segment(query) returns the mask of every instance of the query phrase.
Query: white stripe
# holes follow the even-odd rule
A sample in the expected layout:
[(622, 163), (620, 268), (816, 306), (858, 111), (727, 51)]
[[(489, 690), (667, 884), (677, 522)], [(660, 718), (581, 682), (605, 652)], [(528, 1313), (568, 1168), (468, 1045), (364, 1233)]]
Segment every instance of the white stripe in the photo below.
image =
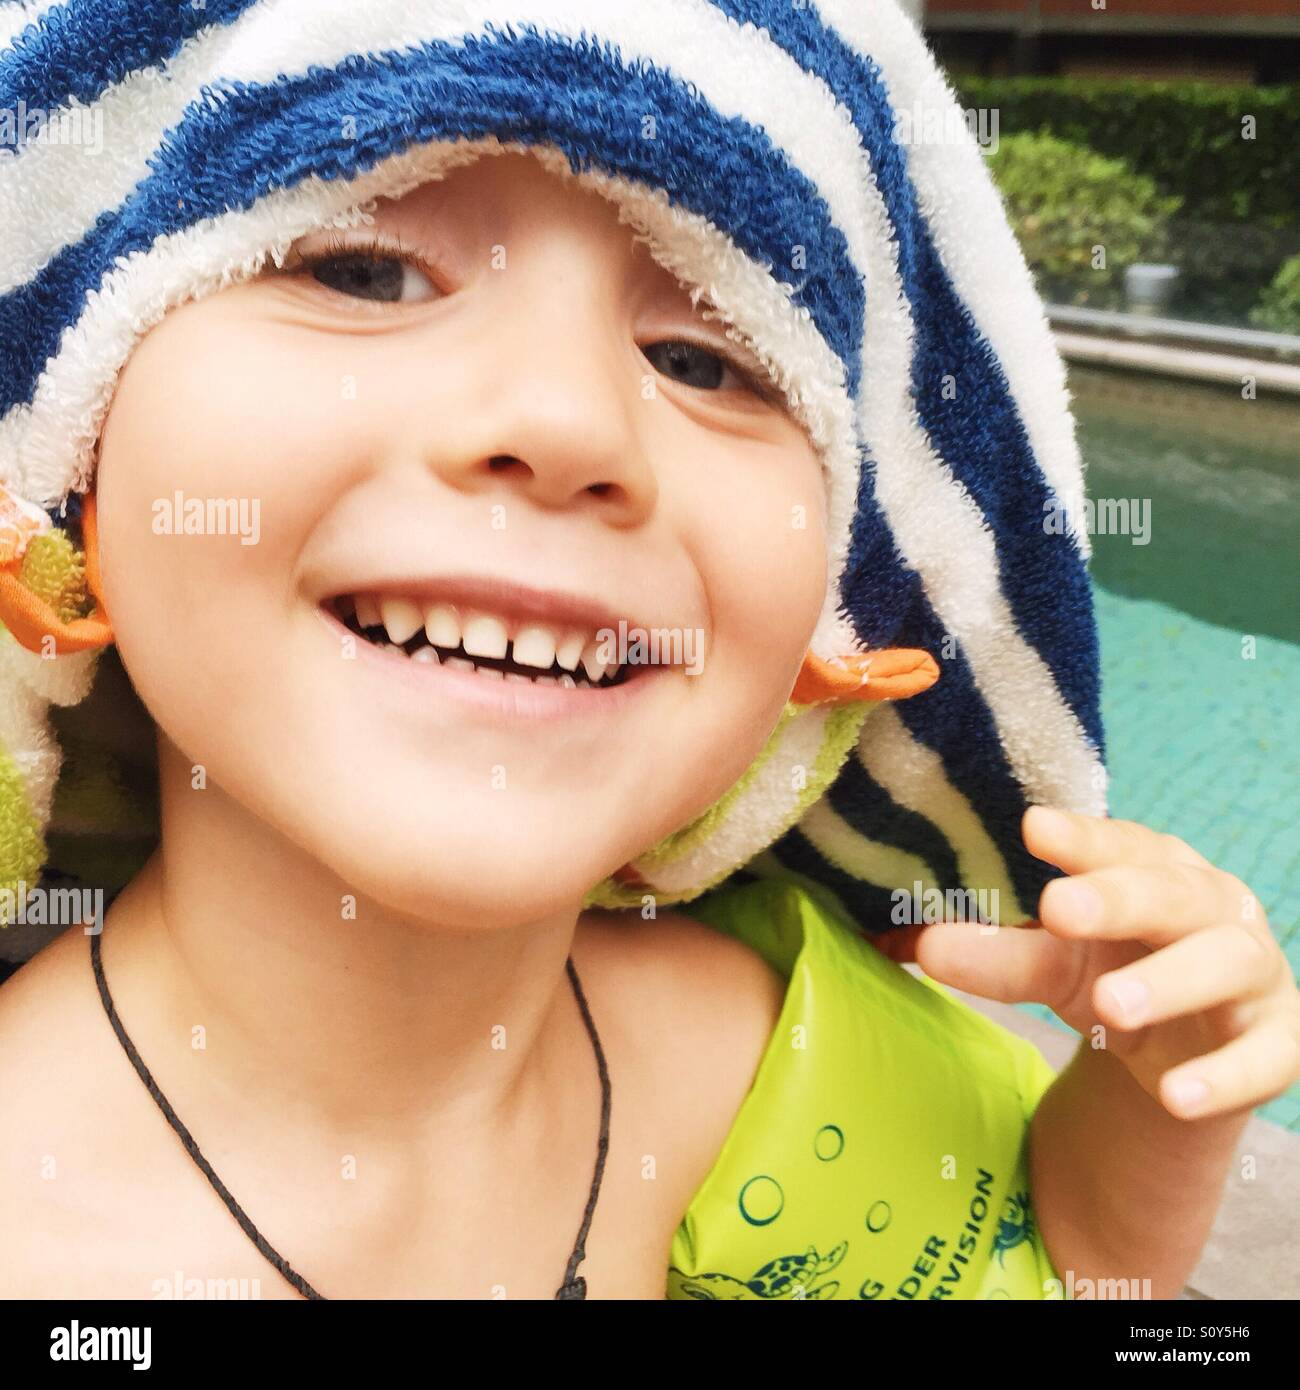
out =
[(933, 869), (927, 862), (895, 846), (869, 839), (847, 823), (823, 797), (799, 821), (799, 830), (828, 862), (850, 877), (889, 889), (905, 889), (910, 893), (914, 884), (919, 881), (925, 890), (939, 888)]
[[(847, 113), (833, 101), (824, 85), (756, 32), (740, 29), (704, 0), (679, 0), (680, 17), (665, 25), (661, 11), (612, 10), (601, 0), (530, 0), (411, 4), (409, 0), (374, 0), (363, 9), (334, 13), (319, 0), (279, 0), (257, 6), (228, 30), (215, 30), (193, 44), (224, 75), (212, 81), (265, 81), (318, 64), (331, 66), (355, 50), (401, 47), (432, 38), (453, 39), (481, 29), (488, 20), (534, 21), (551, 33), (572, 38), (593, 31), (616, 41), (625, 58), (643, 58), (692, 82), (722, 112), (765, 127), (774, 141), (799, 154), (798, 161), (822, 188), (846, 182), (842, 169), (859, 148)], [(119, 112), (139, 102), (138, 131), (121, 168), (109, 166), (94, 195), (81, 199), (80, 225), (88, 226), (145, 172), (144, 160), (174, 116), (179, 96), (154, 93), (137, 83), (100, 100)], [(820, 408), (843, 417), (830, 497), (828, 576), (839, 576), (846, 558), (857, 487), (858, 453), (848, 442), (852, 431), (846, 409)], [(31, 208), (67, 184), (67, 170), (55, 168), (67, 146), (33, 152), (30, 179), (23, 181), (28, 159), (15, 160), (12, 194)], [(814, 648), (827, 657), (857, 646), (828, 583), (828, 597), (814, 637)], [(805, 394), (843, 379), (834, 354), (814, 344), (814, 334), (795, 331), (801, 355), (818, 357), (814, 372), (803, 373)], [(189, 96), (204, 67), (198, 57), (187, 52), (177, 65)], [(23, 413), (18, 407), (0, 427), (0, 446), (14, 448)], [(24, 263), (29, 269), (56, 250), (47, 241), (29, 245)], [(775, 343), (779, 319), (769, 314), (767, 338)], [(62, 243), (77, 224), (76, 217), (58, 233)], [(43, 476), (46, 467), (32, 460), (27, 470)], [(49, 223), (49, 218), (26, 219), (27, 228)], [(728, 318), (736, 305), (718, 305)]]
[[(642, 58), (695, 84), (718, 110), (766, 127), (777, 143), (801, 154), (800, 162), (818, 183), (837, 181), (837, 160), (853, 154), (858, 142), (847, 114), (833, 103), (823, 84), (754, 31), (740, 28), (706, 0), (679, 0), (654, 7), (610, 5), (608, 0), (366, 0), (261, 0), (229, 25), (209, 27), (189, 41), (156, 79), (137, 73), (103, 95), (90, 109), (101, 114), (112, 159), (69, 165), (68, 148), (36, 144), (0, 172), (0, 203), (27, 208), (27, 246), (18, 238), (24, 273), (13, 272), (13, 284), (26, 279), (65, 245), (82, 237), (101, 212), (117, 207), (148, 170), (147, 159), (203, 83), (218, 89), (231, 82), (266, 83), (302, 75), (314, 65), (332, 68), (353, 52), (378, 52), (482, 34), (487, 23), (535, 24), (541, 31), (572, 40), (592, 32), (617, 43), (625, 59)], [(45, 215), (30, 225), (30, 213), (53, 194), (62, 214), (53, 228)], [(47, 156), (65, 155), (47, 175)]]
[[(26, 0), (25, 3), (6, 8), (0, 12), (0, 49), (8, 47), (24, 28), (35, 22), (49, 10), (64, 0)], [(0, 62), (5, 56), (0, 53)]]
[[(710, 7), (683, 2), (669, 24), (660, 11), (614, 10), (592, 0), (547, 5), (535, 0), (510, 7), (510, 17), (522, 20), (533, 14), (552, 32), (584, 27), (618, 42), (626, 58), (646, 57), (694, 84), (719, 109), (763, 126), (824, 195), (868, 286), (867, 366), (858, 414), (864, 437), (874, 446), (880, 495), (906, 558), (920, 571), (937, 611), (966, 648), (982, 692), (994, 708), (1012, 766), (1032, 797), (1087, 808), (1097, 800), (1091, 784), (1096, 761), (1040, 658), (1019, 638), (997, 584), (996, 554), (975, 504), (932, 452), (911, 407), (908, 379), (912, 353), (912, 324), (889, 241), (890, 226), (867, 160), (844, 109), (834, 103), (820, 78), (808, 75), (757, 31), (737, 29)], [(282, 68), (287, 50), (295, 63), (336, 59), (364, 42), (395, 17), (391, 0), (348, 11), (342, 23), (317, 0), (283, 0), (255, 11), (268, 29), (247, 61)], [(58, 411), (38, 410), (23, 448), (29, 478), (47, 488), (58, 480), (55, 414), (64, 424), (71, 414), (65, 397)], [(502, 5), (439, 5), (438, 16), (452, 31), (466, 28), (463, 17), (449, 25), (448, 12), (501, 18)], [(300, 15), (304, 31), (286, 34), (286, 15)], [(268, 225), (262, 244), (284, 243)], [(188, 291), (202, 278), (191, 271), (182, 287)], [(401, 5), (402, 16), (428, 7)], [(252, 42), (250, 27), (234, 49)], [(110, 366), (104, 399), (117, 368)], [(220, 273), (207, 261), (209, 278)]]
[[(958, 140), (914, 141), (906, 146), (908, 169), (939, 256), (959, 297), (971, 311), (1002, 366), (1036, 460), (1053, 492), (1066, 503), (1082, 498), (1082, 470), (1063, 366), (1037, 293), (993, 182), (985, 176), (984, 157), (972, 134), (961, 125)], [(914, 27), (891, 0), (819, 0), (821, 18), (861, 55), (871, 57), (880, 67), (887, 90), (905, 92), (904, 110), (941, 113), (955, 109), (956, 99), (926, 46), (918, 41)], [(1084, 558), (1090, 554), (1089, 537), (1076, 507), (1067, 514), (1076, 545)], [(938, 127), (947, 132), (955, 123), (941, 122)]]
[(956, 853), (962, 885), (996, 893), (996, 920), (1008, 924), (1025, 920), (1029, 915), (1019, 902), (1004, 858), (967, 799), (948, 781), (941, 759), (933, 750), (914, 740), (894, 708), (885, 705), (865, 724), (857, 755), (866, 772), (899, 804), (929, 820)]
[(9, 248), (0, 267), (0, 294), (32, 279), (59, 251), (84, 239), (102, 212), (118, 208), (149, 171), (148, 162), (165, 131), (176, 124), (230, 38), (220, 27), (209, 28), (187, 41), (161, 72), (134, 73), (89, 105), (71, 99), (66, 105), (92, 134), (97, 128), (102, 145), (59, 143), (57, 127), (49, 125), (11, 157), (0, 162), (0, 243)]
[(88, 651), (48, 661), (20, 646), (10, 633), (0, 628), (0, 688), (5, 694), (0, 703), (0, 745), (15, 763), (24, 781), (28, 804), (43, 834), (48, 824), (63, 753), (47, 722), (50, 702), (65, 706), (78, 703), (89, 690), (99, 652)]
[[(5, 698), (0, 703), (0, 748), (13, 761), (22, 780), (26, 798), (24, 814), (29, 807), (43, 835), (48, 824), (61, 758), (59, 744), (51, 734), (46, 717), (48, 705), (31, 691), (13, 687), (6, 679)], [(6, 633), (0, 646), (13, 643)]]
[(54, 659), (47, 659), (23, 647), (4, 628), (0, 626), (0, 683), (7, 688), (20, 688), (30, 691), (41, 700), (61, 706), (71, 706), (80, 702), (88, 692), (94, 676), (100, 649), (90, 649), (64, 655)]
[[(183, 295), (198, 297), (220, 286), (225, 265), (234, 280), (255, 272), (269, 247), (282, 252), (303, 232), (339, 217), (358, 221), (356, 206), (381, 191), (393, 197), (474, 158), (506, 148), (493, 140), (434, 145), (393, 157), (353, 182), (316, 180), (268, 195), (255, 208), (162, 238), (150, 250), (129, 256), (88, 299), (80, 321), (65, 333), (60, 352), (40, 380), (33, 405), (15, 408), (0, 424), (0, 456), (12, 461), (0, 474), (19, 494), (51, 504), (89, 482), (95, 444), (116, 376), (137, 340)], [(837, 587), (831, 582), (845, 562), (857, 487), (858, 454), (851, 409), (836, 358), (809, 319), (792, 311), (786, 291), (705, 219), (672, 207), (664, 192), (594, 172), (576, 180), (619, 205), (621, 217), (647, 238), (654, 258), (693, 285), (708, 285), (717, 308), (773, 367), (823, 454), (828, 476), (828, 582), (819, 626), (820, 654), (830, 656), (852, 645), (851, 631), (838, 613)], [(562, 152), (519, 145), (561, 176), (574, 177)], [(79, 433), (65, 423), (76, 419)]]
[[(811, 79), (790, 59), (783, 74), (775, 47), (751, 73), (751, 54), (744, 52), (739, 77), (720, 60), (755, 44), (711, 6), (687, 3), (684, 15), (701, 27), (698, 37), (641, 9), (618, 15), (604, 0), (517, 0), (511, 6), (492, 0), (453, 4), (445, 0), (369, 0), (361, 17), (351, 5), (341, 25), (322, 0), (279, 0), (254, 6), (230, 24), (210, 26), (188, 41), (163, 70), (166, 79), (135, 73), (88, 108), (103, 124), (106, 148), (89, 169), (85, 150), (38, 139), (21, 156), (0, 162), (0, 243), (10, 248), (0, 280), (0, 294), (29, 278), (61, 248), (84, 237), (102, 211), (118, 206), (147, 171), (147, 159), (205, 79), (216, 86), (229, 77), (257, 83), (304, 72), (314, 63), (332, 67), (351, 50), (394, 48), (481, 31), (488, 20), (503, 14), (571, 37), (593, 27), (695, 82), (719, 109), (765, 126), (825, 191), (836, 187), (835, 161), (843, 157), (842, 142), (807, 138), (809, 108), (819, 103), (810, 93), (795, 103), (751, 102), (753, 93), (781, 95), (791, 79), (806, 87)], [(938, 250), (958, 292), (975, 314), (1008, 376), (1034, 452), (1054, 492), (1067, 499), (1081, 494), (1082, 479), (1061, 362), (1018, 248), (972, 138), (956, 143), (917, 143), (909, 148), (909, 168)], [(881, 62), (885, 78), (929, 110), (949, 111), (954, 100), (925, 47), (893, 1), (864, 5), (861, 0), (826, 0), (821, 13), (857, 51)], [(1073, 510), (1069, 519), (1082, 554), (1088, 554), (1088, 536)], [(990, 258), (1002, 268), (996, 279), (986, 274)], [(57, 220), (40, 213), (50, 204), (61, 208)], [(778, 119), (787, 104), (792, 121)]]

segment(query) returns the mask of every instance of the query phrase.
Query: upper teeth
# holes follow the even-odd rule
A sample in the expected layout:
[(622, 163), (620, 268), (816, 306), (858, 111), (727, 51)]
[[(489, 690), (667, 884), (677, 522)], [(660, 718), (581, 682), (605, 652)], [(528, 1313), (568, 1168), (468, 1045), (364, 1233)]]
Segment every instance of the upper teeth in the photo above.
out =
[(566, 636), (556, 647), (556, 660), (560, 666), (566, 670), (572, 671), (576, 668), (586, 646), (586, 637), (584, 633), (578, 632)]
[(463, 620), (461, 641), (467, 655), (497, 658), (504, 658), (509, 642), (509, 636), (504, 622), (490, 615), (472, 613)]
[(606, 663), (598, 653), (598, 644), (593, 640), (583, 648), (581, 654), (581, 661), (589, 679), (594, 683), (599, 682), (607, 673), (616, 669), (616, 663)]
[(399, 597), (384, 597), (379, 602), (379, 612), (380, 618), (392, 641), (399, 645), (403, 644), (423, 626), (423, 614), (418, 605), (408, 599)]
[(354, 598), (357, 623), (363, 628), (383, 625), (391, 642), (401, 647), (422, 629), (430, 645), (450, 651), (462, 647), (467, 657), (504, 658), (509, 650), (514, 663), (547, 672), (557, 664), (565, 672), (576, 672), (580, 664), (592, 684), (617, 670), (617, 663), (602, 660), (593, 630), (554, 626), (532, 619), (516, 622), (481, 610), (460, 609), (443, 601), (422, 602), (405, 596), (378, 596), (362, 594)]
[[(543, 626), (533, 624), (520, 628), (513, 640), (513, 657), (516, 663), (547, 670), (554, 664), (556, 647), (555, 633)], [(472, 650), (467, 646), (466, 651)]]
[(455, 609), (446, 605), (435, 605), (430, 607), (425, 617), (424, 624), (427, 637), (431, 644), (450, 648), (456, 648), (460, 642), (460, 623)]

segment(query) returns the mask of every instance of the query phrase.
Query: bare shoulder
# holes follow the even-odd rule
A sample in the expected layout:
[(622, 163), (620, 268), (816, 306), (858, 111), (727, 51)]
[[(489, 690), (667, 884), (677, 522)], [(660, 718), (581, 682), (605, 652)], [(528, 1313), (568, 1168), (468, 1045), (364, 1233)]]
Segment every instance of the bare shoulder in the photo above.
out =
[(720, 1042), (744, 1052), (746, 1043), (762, 1049), (775, 1028), (788, 987), (785, 979), (754, 948), (684, 913), (662, 911), (653, 919), (644, 921), (636, 911), (585, 913), (583, 942), (604, 979), (617, 990), (621, 999), (637, 998), (653, 1008), (659, 1030), (673, 1032), (683, 1029), (715, 1034)]
[[(78, 1053), (84, 1055), (94, 1017), (90, 1007), (96, 1001), (88, 938), (79, 927), (70, 926), (0, 985), (0, 1090), (7, 1102), (0, 1114), (0, 1134), (12, 1116), (12, 1101), (48, 1094), (51, 1082), (62, 1082)], [(34, 1083), (42, 1081), (39, 1093)]]
[(120, 1092), (105, 1061), (105, 1039), (112, 1040), (96, 993), (86, 934), (72, 925), (0, 986), (0, 1229), (5, 1236), (0, 1264), (0, 1297), (25, 1297), (44, 1280), (53, 1252), (84, 1248), (105, 1208), (104, 1175), (120, 1124), (113, 1107)]
[(750, 1088), (777, 1025), (789, 983), (751, 947), (683, 913), (661, 912), (649, 922), (632, 911), (584, 913), (574, 960), (594, 971), (597, 984), (589, 999), (598, 1027), (606, 1027), (596, 1010), (603, 1008), (628, 1052), (652, 1070), (645, 1083), (654, 1093), (659, 1111), (696, 1127), (704, 1154), (715, 1156)]

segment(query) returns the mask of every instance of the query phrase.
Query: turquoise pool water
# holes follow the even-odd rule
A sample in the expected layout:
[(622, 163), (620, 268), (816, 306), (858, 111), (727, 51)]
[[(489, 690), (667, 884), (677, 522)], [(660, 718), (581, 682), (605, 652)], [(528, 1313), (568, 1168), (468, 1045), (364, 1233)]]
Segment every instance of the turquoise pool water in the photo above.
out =
[[(1076, 368), (1070, 378), (1091, 496), (1148, 500), (1149, 540), (1136, 546), (1132, 536), (1093, 534), (1094, 566), (1103, 669), (1103, 711), (1107, 730), (1111, 813), (1177, 835), (1252, 887), (1268, 912), (1270, 923), (1300, 977), (1300, 575), (1300, 404), (1244, 400), (1238, 393)], [(1300, 1133), (1299, 1085), (1256, 1113)]]

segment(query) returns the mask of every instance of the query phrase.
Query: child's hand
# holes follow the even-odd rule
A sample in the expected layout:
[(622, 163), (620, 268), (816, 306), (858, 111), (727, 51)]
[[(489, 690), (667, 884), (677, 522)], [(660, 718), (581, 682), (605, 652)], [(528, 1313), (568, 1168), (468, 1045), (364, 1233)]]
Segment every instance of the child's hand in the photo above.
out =
[(1071, 875), (1047, 884), (1038, 904), (1042, 930), (1001, 929), (948, 923), (928, 927), (916, 937), (916, 960), (927, 974), (958, 989), (1008, 1002), (1042, 1001), (1090, 1042), (1093, 1029), (1104, 1026), (1104, 1044), (1145, 1090), (1177, 1117), (1197, 1119), (1251, 1108), (1279, 1094), (1300, 1076), (1300, 997), (1288, 961), (1270, 932), (1263, 908), (1244, 883), (1216, 868), (1180, 840), (1137, 824), (1033, 807), (1021, 827), (1029, 851)]

